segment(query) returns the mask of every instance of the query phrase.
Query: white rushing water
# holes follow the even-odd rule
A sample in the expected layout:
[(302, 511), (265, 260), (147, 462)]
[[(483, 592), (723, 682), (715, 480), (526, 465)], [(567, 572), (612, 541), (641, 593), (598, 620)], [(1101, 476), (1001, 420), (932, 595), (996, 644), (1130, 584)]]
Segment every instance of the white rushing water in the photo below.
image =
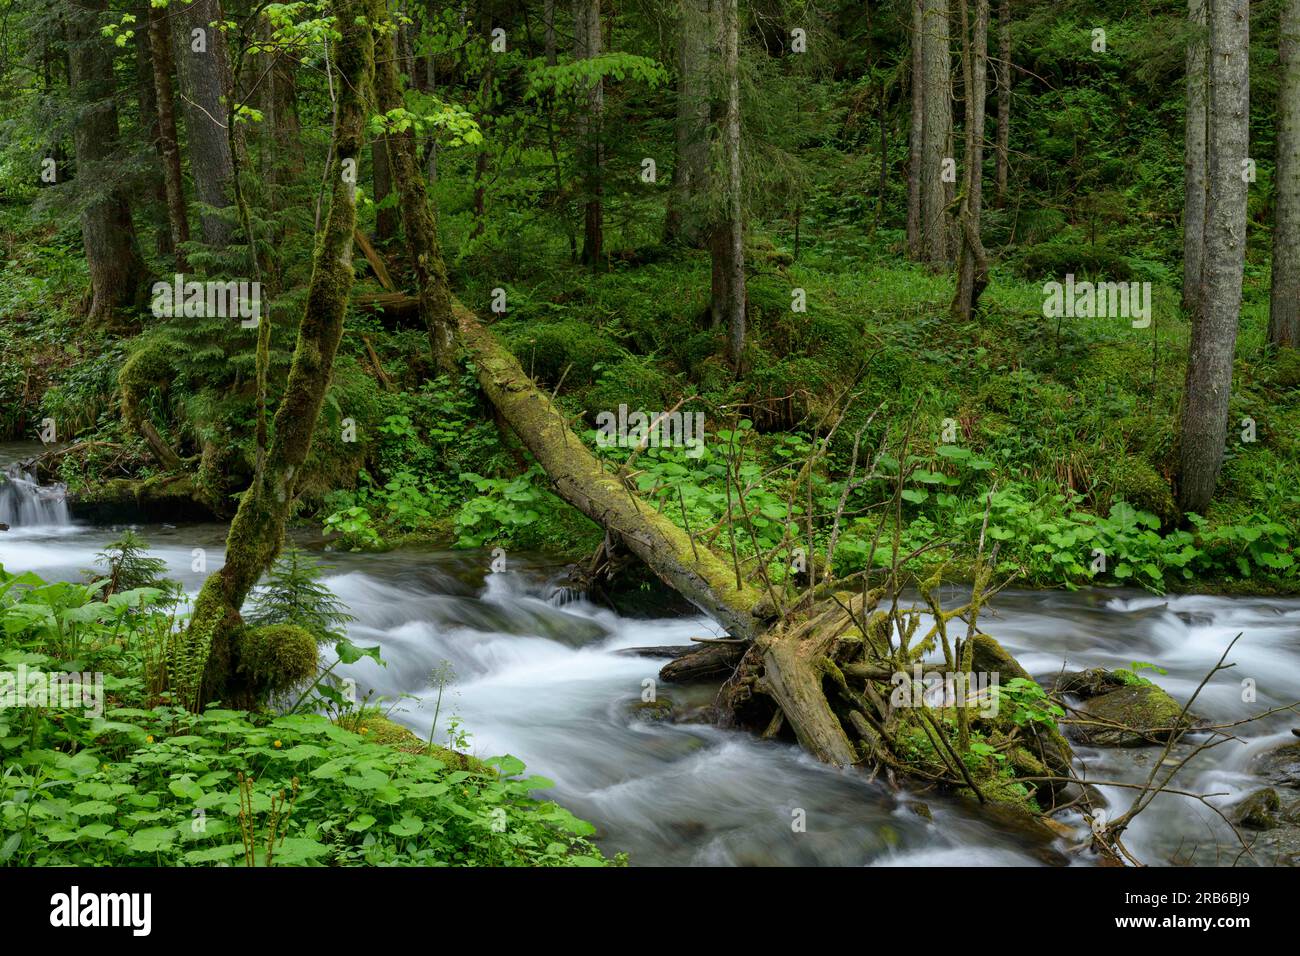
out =
[(61, 485), (40, 485), (31, 473), (24, 470), (20, 464), (12, 463), (5, 467), (0, 479), (0, 523), (13, 528), (38, 528), (44, 531), (66, 527), (70, 524), (70, 517), (65, 495), (65, 488)]
[[(965, 802), (931, 794), (897, 793), (857, 772), (828, 770), (788, 744), (769, 743), (704, 724), (646, 723), (630, 710), (665, 661), (617, 653), (625, 648), (687, 644), (691, 637), (718, 634), (718, 627), (703, 616), (632, 620), (573, 596), (551, 601), (554, 567), (515, 559), (510, 573), (488, 574), (489, 555), (478, 552), (404, 553), (376, 555), (328, 554), (329, 584), (357, 619), (350, 632), (355, 642), (380, 645), (386, 667), (365, 659), (348, 670), (364, 693), (382, 696), (395, 719), (428, 737), (438, 694), (432, 674), (445, 660), (457, 675), (443, 695), (435, 740), (445, 743), (453, 714), (470, 736), (468, 750), (480, 756), (512, 753), (558, 784), (549, 795), (598, 825), (603, 849), (629, 852), (634, 864), (1011, 865), (1070, 862), (1060, 842), (1048, 846)], [(1156, 681), (1184, 700), (1239, 631), (1243, 636), (1232, 656), (1238, 667), (1213, 679), (1196, 705), (1197, 712), (1220, 723), (1300, 698), (1300, 600), (1204, 597), (1147, 598), (1134, 592), (1004, 592), (983, 624), (1036, 675), (1091, 666), (1118, 667), (1151, 660), (1169, 671)], [(1126, 841), (1145, 862), (1218, 862), (1233, 841), (1209, 809), (1183, 798), (1164, 796), (1139, 818)], [(78, 578), (117, 530), (73, 527), (56, 536), (40, 526), (16, 526), (0, 534), (0, 561), (8, 571), (33, 570), (47, 579)], [(1285, 714), (1198, 758), (1180, 784), (1192, 791), (1227, 791), (1224, 804), (1262, 784), (1247, 772), (1252, 755), (1283, 740), (1300, 720)], [(203, 576), (190, 570), (194, 548), (205, 548), (209, 571), (220, 566), (223, 527), (142, 528), (175, 577), (195, 591)], [(1128, 782), (1144, 780), (1157, 749), (1079, 751), (1089, 779)], [(712, 691), (660, 685), (657, 692), (673, 699), (679, 711), (708, 702)], [(1133, 791), (1103, 787), (1118, 813), (1128, 804)], [(1256, 680), (1258, 701), (1242, 702), (1241, 679)], [(915, 812), (917, 801), (927, 804), (933, 821)]]

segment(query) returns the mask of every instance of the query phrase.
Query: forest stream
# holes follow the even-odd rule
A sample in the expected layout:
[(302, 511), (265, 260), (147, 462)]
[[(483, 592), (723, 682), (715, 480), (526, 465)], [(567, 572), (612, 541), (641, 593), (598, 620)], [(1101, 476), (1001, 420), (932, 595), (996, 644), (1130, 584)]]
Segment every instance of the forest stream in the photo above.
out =
[[(1088, 862), (1067, 851), (1068, 840), (1044, 841), (1016, 821), (983, 811), (969, 801), (893, 789), (856, 771), (828, 769), (792, 744), (772, 743), (706, 724), (643, 720), (634, 715), (646, 678), (655, 678), (665, 660), (619, 652), (631, 648), (681, 645), (722, 631), (705, 616), (630, 618), (593, 604), (556, 585), (560, 564), (543, 556), (510, 556), (509, 571), (491, 574), (488, 552), (399, 550), (381, 554), (318, 553), (332, 568), (325, 580), (356, 619), (349, 629), (356, 644), (380, 646), (385, 668), (365, 658), (348, 670), (361, 693), (383, 698), (393, 718), (427, 738), (436, 706), (435, 668), (448, 661), (456, 677), (443, 691), (436, 737), (443, 742), (453, 715), (470, 737), (464, 749), (479, 756), (511, 753), (559, 784), (551, 796), (599, 828), (599, 844), (608, 853), (627, 851), (633, 865), (1026, 865)], [(1194, 710), (1214, 723), (1224, 723), (1300, 699), (1300, 599), (1156, 595), (1112, 589), (1003, 592), (982, 622), (1033, 675), (1151, 661), (1167, 671), (1156, 680), (1182, 703), (1190, 696), (1236, 634), (1243, 634), (1230, 657), (1238, 665), (1209, 681)], [(12, 479), (0, 488), (0, 563), (10, 573), (32, 571), (47, 580), (78, 579), (116, 532), (72, 521), (58, 488), (40, 488), (11, 470), (28, 446), (13, 445), (0, 452)], [(1242, 852), (1229, 829), (1210, 809), (1188, 798), (1164, 793), (1136, 819), (1125, 841), (1138, 858), (1150, 864), (1227, 864)], [(1179, 775), (1178, 785), (1227, 806), (1268, 783), (1254, 772), (1259, 754), (1290, 741), (1297, 718), (1284, 714), (1240, 728), (1240, 738), (1201, 754)], [(192, 596), (206, 575), (192, 571), (192, 549), (203, 547), (210, 570), (221, 565), (224, 525), (145, 525), (141, 530)], [(1086, 779), (1141, 784), (1160, 748), (1078, 749), (1077, 771)], [(658, 685), (680, 714), (710, 700), (713, 688)], [(1135, 791), (1102, 786), (1112, 813), (1122, 812)], [(1244, 702), (1241, 680), (1255, 679), (1258, 699)], [(325, 552), (321, 540), (300, 539), (305, 550)], [(791, 826), (804, 810), (806, 833)], [(1062, 818), (1082, 829), (1081, 817)]]

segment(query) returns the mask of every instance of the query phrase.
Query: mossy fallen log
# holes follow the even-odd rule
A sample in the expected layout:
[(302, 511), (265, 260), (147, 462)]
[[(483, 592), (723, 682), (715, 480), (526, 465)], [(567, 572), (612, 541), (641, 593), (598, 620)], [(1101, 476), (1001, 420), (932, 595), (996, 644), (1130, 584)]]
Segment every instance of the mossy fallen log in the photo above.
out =
[(74, 518), (98, 524), (215, 521), (221, 518), (206, 495), (198, 490), (193, 479), (187, 475), (164, 475), (146, 479), (114, 479), (68, 494), (69, 511)]
[(463, 306), (454, 303), (458, 344), (473, 363), (480, 388), (545, 471), (559, 495), (612, 534), (665, 582), (716, 620), (733, 636), (752, 640), (764, 627), (754, 614), (761, 592), (738, 579), (734, 568), (703, 546), (633, 493), (621, 478), (609, 472), (570, 428), (565, 418), (547, 394), (538, 389), (511, 352)]

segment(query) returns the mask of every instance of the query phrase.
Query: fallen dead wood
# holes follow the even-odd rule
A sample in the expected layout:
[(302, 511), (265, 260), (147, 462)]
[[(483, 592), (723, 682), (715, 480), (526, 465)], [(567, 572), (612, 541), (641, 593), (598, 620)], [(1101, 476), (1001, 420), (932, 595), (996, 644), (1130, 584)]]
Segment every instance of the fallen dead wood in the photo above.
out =
[(378, 315), (386, 328), (419, 328), (421, 324), (418, 299), (401, 292), (384, 292), (380, 293), (365, 293), (354, 296), (351, 302), (352, 307), (360, 311)]
[(359, 228), (354, 230), (354, 243), (362, 252), (380, 284), (388, 292), (396, 292), (396, 287), (390, 275), (385, 262), (364, 233)]
[(688, 683), (707, 680), (719, 680), (728, 678), (735, 670), (746, 650), (744, 644), (730, 644), (712, 643), (692, 648), (664, 666), (660, 671), (660, 680), (672, 683)]
[(639, 500), (622, 479), (607, 471), (569, 426), (563, 414), (547, 394), (537, 388), (516, 359), (472, 313), (457, 303), (454, 307), (458, 343), (473, 363), (480, 388), (548, 475), (559, 495), (614, 536), (666, 583), (719, 622), (733, 637), (752, 639), (765, 627), (754, 615), (761, 593), (738, 579), (733, 568), (707, 549), (697, 547), (688, 534), (644, 501)]

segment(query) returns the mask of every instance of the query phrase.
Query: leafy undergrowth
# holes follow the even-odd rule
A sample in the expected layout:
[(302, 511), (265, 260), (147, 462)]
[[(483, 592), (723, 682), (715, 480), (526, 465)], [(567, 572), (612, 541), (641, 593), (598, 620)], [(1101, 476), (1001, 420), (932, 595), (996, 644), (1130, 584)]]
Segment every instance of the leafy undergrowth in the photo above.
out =
[[(307, 708), (281, 713), (235, 711), (215, 705), (198, 715), (174, 704), (165, 690), (168, 641), (178, 626), (175, 590), (164, 583), (113, 591), (160, 571), (137, 553), (144, 543), (135, 538), (107, 554), (107, 574), (89, 582), (43, 582), (34, 575), (0, 574), (0, 863), (14, 865), (225, 865), (598, 866), (612, 863), (589, 840), (595, 829), (563, 808), (533, 795), (554, 783), (525, 773), (523, 763), (510, 755), (482, 760), (426, 743), (356, 706), (339, 710), (325, 668)], [(301, 569), (291, 581), (294, 607), (320, 599), (308, 586), (315, 578)], [(303, 618), (326, 634), (340, 616), (331, 612)], [(341, 656), (376, 652), (351, 646), (344, 638), (335, 646)], [(49, 685), (59, 675), (76, 675), (69, 684)], [(285, 602), (265, 601), (263, 618)], [(336, 719), (310, 711), (315, 703)]]

